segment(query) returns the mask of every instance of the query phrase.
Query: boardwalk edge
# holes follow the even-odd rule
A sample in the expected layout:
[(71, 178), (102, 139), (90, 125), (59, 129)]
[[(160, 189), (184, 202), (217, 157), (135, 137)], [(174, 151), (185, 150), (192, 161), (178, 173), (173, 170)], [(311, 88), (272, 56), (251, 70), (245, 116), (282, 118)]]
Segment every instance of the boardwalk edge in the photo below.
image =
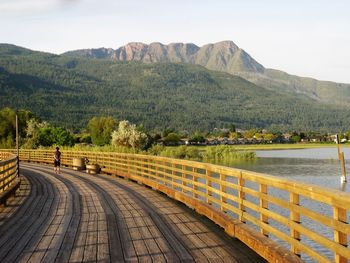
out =
[(228, 215), (199, 200), (193, 198), (183, 193), (178, 192), (164, 185), (140, 176), (133, 175), (129, 175), (119, 171), (101, 168), (103, 173), (111, 174), (135, 181), (150, 187), (165, 194), (171, 198), (180, 202), (195, 210), (199, 214), (205, 216), (219, 226), (223, 228), (228, 235), (241, 241), (269, 262), (288, 263), (292, 263), (303, 262), (300, 258), (293, 253), (247, 225), (238, 220), (232, 218)]

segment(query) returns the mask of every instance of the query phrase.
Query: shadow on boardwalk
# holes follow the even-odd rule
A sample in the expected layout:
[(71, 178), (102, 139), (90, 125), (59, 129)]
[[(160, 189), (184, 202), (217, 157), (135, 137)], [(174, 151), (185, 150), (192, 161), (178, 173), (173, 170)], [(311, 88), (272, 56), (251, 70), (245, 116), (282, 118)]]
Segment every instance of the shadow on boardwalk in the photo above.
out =
[(241, 242), (226, 235), (224, 231), (210, 221), (194, 212), (185, 206), (141, 185), (122, 179), (105, 175), (94, 176), (66, 169), (59, 175), (54, 174), (51, 167), (39, 165), (23, 164), (21, 168), (22, 182), (21, 188), (15, 197), (9, 200), (9, 206), (0, 209), (0, 262), (145, 262), (266, 262)]

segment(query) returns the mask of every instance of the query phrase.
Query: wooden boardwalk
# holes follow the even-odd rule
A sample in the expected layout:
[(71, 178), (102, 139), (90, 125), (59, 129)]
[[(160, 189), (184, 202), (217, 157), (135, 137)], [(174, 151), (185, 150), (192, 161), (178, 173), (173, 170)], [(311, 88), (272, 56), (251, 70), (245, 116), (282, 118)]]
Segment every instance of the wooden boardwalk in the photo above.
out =
[(8, 206), (0, 208), (0, 262), (138, 262), (266, 262), (241, 242), (226, 235), (222, 229), (204, 217), (197, 214), (185, 206), (153, 190), (133, 182), (116, 177), (105, 175), (95, 176), (63, 168), (60, 175), (55, 175), (50, 167), (41, 165), (21, 164), (22, 183), (17, 195), (8, 201)]

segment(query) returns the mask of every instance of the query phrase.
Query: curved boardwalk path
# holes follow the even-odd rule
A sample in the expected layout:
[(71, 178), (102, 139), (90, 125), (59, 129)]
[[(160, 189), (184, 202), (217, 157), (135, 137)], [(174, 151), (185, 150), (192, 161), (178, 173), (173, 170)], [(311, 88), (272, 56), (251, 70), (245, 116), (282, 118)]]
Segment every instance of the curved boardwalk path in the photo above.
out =
[(223, 230), (205, 218), (200, 216), (185, 206), (157, 192), (133, 182), (119, 178), (105, 175), (93, 176), (63, 168), (60, 175), (54, 175), (52, 167), (21, 163), (22, 182), (21, 188), (17, 195), (9, 201), (9, 206), (0, 209), (0, 262), (163, 262), (264, 262), (264, 260), (239, 241), (226, 235)]

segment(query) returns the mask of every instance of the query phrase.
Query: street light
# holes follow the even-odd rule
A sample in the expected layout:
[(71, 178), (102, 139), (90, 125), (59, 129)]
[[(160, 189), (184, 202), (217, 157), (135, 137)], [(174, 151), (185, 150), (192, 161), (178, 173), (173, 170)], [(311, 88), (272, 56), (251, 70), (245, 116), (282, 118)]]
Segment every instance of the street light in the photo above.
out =
[(17, 167), (18, 177), (19, 175), (19, 138), (18, 123), (18, 110), (16, 110), (16, 143), (17, 159)]
[(19, 139), (18, 124), (18, 111), (16, 111), (16, 146), (17, 156), (19, 156)]

